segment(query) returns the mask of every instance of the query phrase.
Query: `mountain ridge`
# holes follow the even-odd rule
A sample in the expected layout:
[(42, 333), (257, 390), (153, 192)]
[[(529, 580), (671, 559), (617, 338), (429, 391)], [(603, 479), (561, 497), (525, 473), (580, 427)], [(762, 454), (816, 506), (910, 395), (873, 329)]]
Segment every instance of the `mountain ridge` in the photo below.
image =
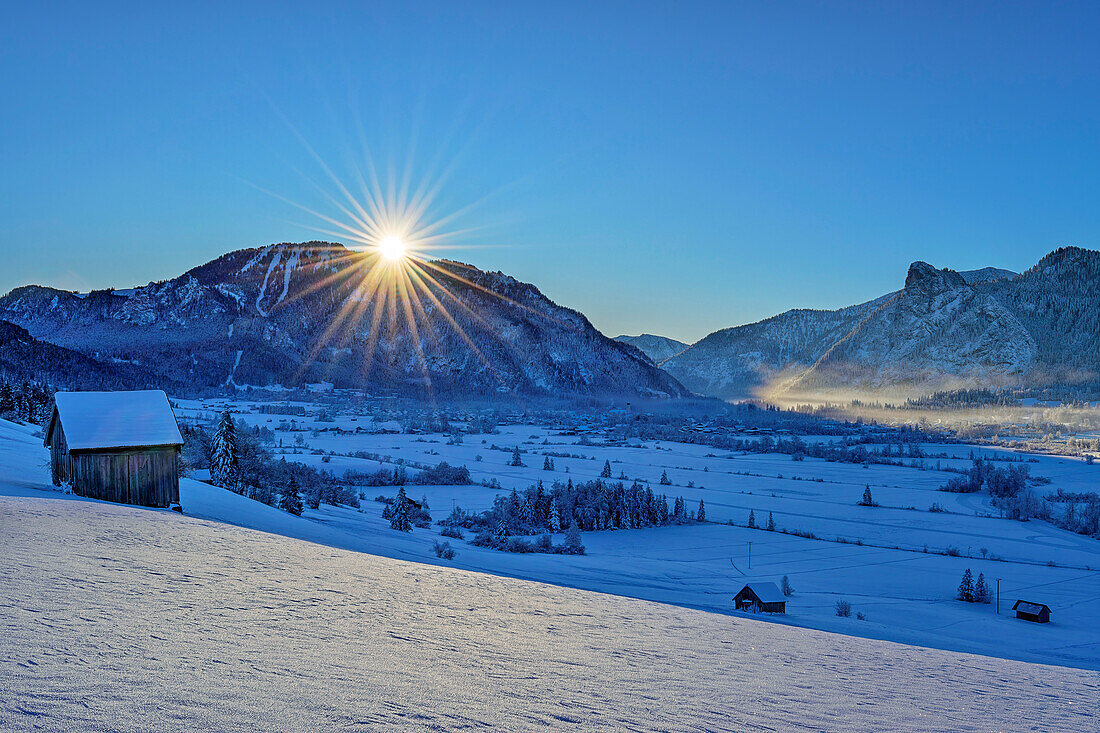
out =
[(377, 257), (327, 242), (305, 242), (236, 250), (190, 269), (178, 277), (125, 291), (101, 290), (82, 295), (39, 286), (23, 286), (0, 298), (0, 316), (26, 329), (33, 337), (100, 359), (121, 359), (149, 367), (166, 380), (206, 387), (238, 385), (296, 385), (321, 381), (386, 393), (465, 395), (510, 393), (525, 394), (638, 395), (656, 397), (688, 396), (687, 391), (636, 349), (601, 335), (581, 313), (549, 301), (535, 286), (451, 260), (423, 261), (389, 272)]
[(849, 390), (908, 395), (973, 386), (1001, 387), (1044, 386), (1058, 379), (1085, 382), (1097, 380), (1093, 367), (1100, 359), (1100, 305), (1092, 294), (1100, 290), (1100, 252), (1065, 246), (1047, 255), (1023, 274), (991, 267), (960, 272), (917, 261), (910, 266), (902, 289), (865, 303), (834, 310), (793, 309), (756, 323), (716, 331), (660, 365), (687, 387), (701, 394), (727, 399), (796, 397)]

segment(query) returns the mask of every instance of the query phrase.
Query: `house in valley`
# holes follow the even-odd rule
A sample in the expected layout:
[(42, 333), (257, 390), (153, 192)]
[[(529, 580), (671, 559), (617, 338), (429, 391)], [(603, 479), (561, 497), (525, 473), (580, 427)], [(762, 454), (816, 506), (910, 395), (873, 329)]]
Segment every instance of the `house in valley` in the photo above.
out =
[(787, 598), (773, 582), (753, 582), (745, 585), (734, 598), (735, 606), (738, 610), (750, 610), (756, 612), (785, 613), (785, 606)]

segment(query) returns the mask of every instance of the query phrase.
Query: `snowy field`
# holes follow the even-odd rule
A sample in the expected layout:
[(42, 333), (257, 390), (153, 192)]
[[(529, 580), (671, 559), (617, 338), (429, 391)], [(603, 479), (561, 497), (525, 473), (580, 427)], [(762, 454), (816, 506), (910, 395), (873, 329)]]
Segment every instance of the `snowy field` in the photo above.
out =
[[(1100, 662), (1100, 543), (1038, 521), (1023, 523), (982, 516), (992, 511), (979, 496), (946, 494), (935, 489), (953, 474), (896, 467), (835, 464), (808, 458), (798, 463), (783, 455), (732, 454), (704, 446), (670, 443), (608, 447), (586, 446), (539, 426), (501, 426), (499, 435), (465, 436), (461, 445), (450, 445), (444, 435), (334, 434), (330, 428), (373, 430), (397, 425), (372, 423), (368, 416), (337, 415), (335, 422), (248, 412), (248, 404), (232, 404), (242, 420), (274, 429), (292, 418), (299, 430), (277, 430), (288, 458), (341, 473), (347, 470), (371, 471), (394, 465), (345, 455), (358, 450), (432, 466), (442, 460), (469, 467), (476, 481), (496, 479), (505, 489), (522, 489), (537, 481), (596, 478), (608, 459), (615, 474), (646, 480), (658, 491), (684, 496), (692, 509), (703, 498), (711, 524), (583, 534), (587, 556), (510, 555), (449, 540), (459, 553), (453, 561), (439, 561), (431, 551), (438, 529), (395, 533), (380, 516), (382, 505), (369, 499), (393, 488), (366, 488), (362, 511), (324, 506), (298, 519), (194, 480), (183, 480), (180, 496), (187, 515), (273, 532), (338, 548), (621, 595), (747, 618), (731, 610), (731, 598), (746, 581), (788, 578), (795, 589), (785, 616), (767, 617), (771, 622), (928, 647), (1095, 670)], [(47, 454), (27, 428), (0, 424), (0, 494), (62, 497), (48, 487)], [(408, 487), (413, 498), (427, 497), (436, 519), (447, 515), (453, 502), (470, 511), (488, 508), (497, 490), (479, 486)], [(1043, 456), (1031, 471), (1052, 478), (1049, 490), (1094, 490), (1100, 468), (1069, 459)], [(1001, 577), (1001, 615), (991, 606), (954, 601), (958, 581), (966, 568), (983, 573), (992, 585)], [(1045, 603), (1053, 609), (1052, 624), (1038, 625), (1016, 620), (1008, 610), (1017, 597)], [(771, 511), (779, 528), (814, 533), (819, 540), (722, 524), (728, 519), (743, 525), (751, 509), (762, 526)], [(179, 417), (214, 416), (218, 403), (183, 403)], [(927, 452), (950, 452), (959, 467), (968, 463), (969, 447), (928, 445)], [(856, 506), (865, 486), (870, 486), (880, 508)], [(838, 618), (833, 610), (838, 599), (852, 603), (853, 617)], [(541, 470), (545, 452), (584, 457), (554, 457), (555, 471)], [(509, 467), (512, 447), (520, 446), (526, 467)], [(975, 558), (937, 554), (950, 547)], [(946, 514), (926, 511), (932, 501), (945, 506)], [(674, 485), (657, 485), (666, 470)]]
[[(1021, 522), (998, 519), (986, 496), (943, 493), (935, 490), (955, 473), (898, 467), (833, 463), (811, 458), (796, 462), (786, 455), (734, 454), (701, 445), (646, 442), (643, 447), (577, 445), (578, 438), (561, 436), (539, 425), (505, 425), (497, 435), (465, 436), (461, 445), (448, 445), (447, 435), (334, 434), (333, 426), (346, 431), (396, 429), (397, 423), (375, 423), (367, 416), (337, 415), (332, 423), (297, 417), (252, 413), (248, 404), (229, 404), (244, 421), (274, 429), (292, 419), (299, 430), (276, 430), (288, 452), (301, 435), (302, 452), (285, 457), (339, 473), (351, 469), (368, 472), (393, 464), (346, 456), (355, 450), (432, 466), (442, 460), (469, 467), (475, 481), (497, 479), (504, 490), (523, 489), (537, 481), (596, 479), (608, 459), (614, 475), (647, 480), (655, 490), (683, 496), (692, 509), (703, 499), (713, 524), (584, 534), (587, 557), (502, 554), (450, 540), (460, 554), (449, 565), (727, 613), (733, 596), (748, 579), (778, 581), (786, 574), (796, 591), (779, 622), (868, 637), (1045, 663), (1100, 669), (1100, 542), (1039, 521)], [(342, 534), (335, 546), (438, 564), (430, 549), (438, 530), (414, 530), (411, 536), (394, 533), (380, 516), (381, 505), (367, 500), (362, 512), (325, 506), (305, 513), (314, 523)], [(1052, 478), (1046, 490), (1095, 491), (1100, 469), (1070, 458), (1024, 455), (1033, 474)], [(476, 486), (408, 487), (413, 498), (427, 497), (435, 518), (446, 516), (454, 502), (468, 511), (488, 508), (497, 490)], [(1001, 615), (993, 605), (969, 604), (953, 600), (960, 579), (967, 567), (1001, 587)], [(1008, 609), (1017, 598), (1044, 602), (1053, 609), (1052, 623), (1040, 626), (1016, 620)], [(970, 453), (1021, 458), (1004, 450), (929, 444), (925, 451), (955, 456), (940, 463), (968, 467)], [(771, 511), (780, 529), (815, 533), (817, 540), (721, 524), (729, 520), (744, 526), (751, 509), (761, 527)], [(187, 512), (224, 520), (224, 510), (204, 511), (184, 486), (183, 499)], [(834, 604), (843, 598), (867, 619), (837, 618)], [(217, 414), (197, 403), (182, 403), (181, 417)], [(554, 472), (542, 471), (544, 453), (572, 454), (583, 458), (554, 457)], [(865, 486), (870, 486), (879, 508), (857, 506)], [(514, 446), (522, 448), (525, 467), (508, 467)], [(364, 488), (368, 500), (393, 488)], [(948, 510), (942, 514), (927, 511), (933, 501)], [(674, 485), (657, 485), (665, 471)], [(939, 554), (954, 547), (961, 557)]]
[[(978, 731), (1011, 730), (1080, 731), (1096, 729), (1100, 678), (1097, 673), (862, 639), (614, 596), (356, 553), (168, 512), (82, 500), (8, 481), (10, 497), (0, 497), (0, 729), (89, 731), (522, 730), (589, 730)], [(293, 518), (265, 505), (242, 508), (256, 525), (281, 533)]]

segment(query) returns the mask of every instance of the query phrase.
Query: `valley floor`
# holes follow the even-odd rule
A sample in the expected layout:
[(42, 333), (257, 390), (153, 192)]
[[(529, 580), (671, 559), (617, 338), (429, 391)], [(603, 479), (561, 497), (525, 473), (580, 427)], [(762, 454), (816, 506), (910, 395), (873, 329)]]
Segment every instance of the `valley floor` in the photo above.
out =
[[(291, 459), (340, 473), (352, 469), (371, 473), (398, 460), (433, 465), (441, 460), (469, 467), (475, 480), (498, 480), (502, 490), (481, 486), (409, 486), (412, 498), (427, 498), (436, 519), (446, 516), (453, 503), (475, 512), (489, 507), (495, 494), (515, 488), (522, 490), (538, 481), (591, 480), (611, 461), (613, 475), (648, 481), (654, 490), (685, 498), (690, 509), (705, 500), (710, 524), (582, 534), (589, 553), (583, 557), (508, 554), (451, 541), (459, 556), (447, 565), (733, 614), (732, 598), (747, 580), (779, 581), (786, 574), (795, 589), (785, 616), (767, 617), (776, 622), (937, 648), (1100, 670), (1100, 542), (1039, 521), (1021, 522), (999, 519), (985, 497), (936, 491), (953, 473), (894, 466), (833, 463), (810, 458), (795, 462), (787, 455), (731, 453), (700, 445), (651, 441), (623, 446), (590, 446), (535, 425), (505, 425), (494, 435), (470, 436), (454, 445), (443, 435), (313, 433), (332, 424), (298, 418), (296, 431), (276, 431)], [(440, 564), (431, 551), (439, 529), (392, 532), (372, 497), (396, 492), (393, 487), (366, 488), (362, 511), (324, 506), (306, 513), (308, 528), (296, 523), (274, 531), (390, 557)], [(972, 449), (1001, 459), (1026, 460), (1033, 474), (1052, 478), (1048, 490), (1095, 491), (1100, 469), (1077, 460), (951, 445), (925, 445), (927, 454), (944, 453), (954, 457), (928, 460), (929, 465), (967, 467)], [(250, 513), (249, 502), (240, 507), (197, 481), (183, 487), (185, 510), (191, 514), (266, 529)], [(994, 590), (1000, 577), (1001, 607), (955, 601), (959, 580), (968, 567), (976, 579), (981, 572)], [(1052, 623), (1041, 626), (1017, 620), (1009, 609), (1018, 598), (1045, 603), (1053, 609)], [(745, 525), (750, 509), (761, 527), (771, 512), (779, 529), (814, 533), (818, 540), (726, 524)], [(248, 404), (229, 403), (243, 421), (273, 427), (288, 418), (248, 412)], [(856, 505), (866, 485), (882, 506), (871, 508)], [(837, 618), (834, 605), (841, 599), (852, 603), (853, 617)], [(509, 466), (515, 445), (523, 449), (523, 467)], [(377, 454), (386, 462), (348, 456), (354, 450)], [(363, 424), (343, 416), (335, 423), (347, 430)], [(541, 470), (547, 454), (554, 454), (554, 471)], [(663, 487), (657, 482), (665, 471), (673, 484)], [(931, 503), (941, 504), (946, 512), (928, 512)], [(183, 402), (181, 412), (186, 417), (196, 409)]]

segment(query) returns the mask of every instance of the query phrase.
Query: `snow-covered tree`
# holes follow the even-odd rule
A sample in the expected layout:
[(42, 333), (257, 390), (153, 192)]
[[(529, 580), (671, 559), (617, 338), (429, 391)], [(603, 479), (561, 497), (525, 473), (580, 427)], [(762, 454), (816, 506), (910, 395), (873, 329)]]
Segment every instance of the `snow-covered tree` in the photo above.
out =
[(612, 471), (610, 461), (606, 459), (602, 472), (601, 470), (600, 478), (608, 478), (608, 479), (612, 477)]
[(671, 485), (671, 481), (668, 476), (667, 471), (668, 470), (664, 470), (661, 477), (659, 481), (660, 485)]
[(299, 485), (292, 473), (281, 495), (279, 503), (279, 508), (289, 513), (299, 516), (302, 514), (303, 508), (302, 500), (299, 491)]
[(973, 593), (973, 601), (979, 603), (989, 603), (991, 599), (991, 594), (984, 578), (984, 573), (980, 573), (975, 583)]
[(494, 529), (493, 536), (494, 541), (502, 546), (506, 542), (509, 535), (506, 523), (503, 516), (497, 523)]
[(552, 502), (552, 506), (550, 516), (550, 528), (552, 533), (556, 533), (561, 531), (561, 519), (558, 507), (557, 502)]
[(789, 581), (788, 576), (784, 575), (781, 581), (781, 589), (784, 595), (788, 597), (793, 596), (794, 590)]
[(240, 484), (240, 473), (239, 466), (240, 454), (237, 439), (236, 430), (231, 413), (227, 410), (221, 415), (213, 442), (213, 451), (211, 469), (211, 480), (215, 485), (232, 490), (237, 491)]
[(703, 500), (700, 500), (696, 519), (700, 522), (706, 521), (706, 517), (705, 508)]
[(750, 509), (750, 512), (748, 518), (748, 522), (747, 526), (750, 528), (756, 528), (756, 523), (754, 511)]
[(859, 505), (863, 506), (872, 507), (877, 505), (874, 501), (870, 490), (869, 485), (867, 485), (860, 501)]
[(974, 590), (971, 570), (967, 568), (964, 573), (958, 588), (957, 599), (962, 601), (973, 602), (974, 598)]
[(410, 505), (404, 487), (401, 486), (391, 507), (391, 516), (390, 518), (391, 528), (398, 531), (411, 532), (412, 526), (410, 516)]
[(544, 459), (543, 471), (554, 471), (554, 465), (552, 460), (548, 455)]
[(575, 520), (573, 520), (570, 525), (565, 537), (564, 546), (572, 550), (580, 549), (583, 553), (583, 546), (581, 542), (581, 538), (579, 526)]
[(518, 446), (516, 446), (513, 451), (512, 457), (509, 466), (514, 467), (522, 467), (526, 464), (523, 463), (520, 450)]
[(773, 513), (769, 511), (767, 525), (767, 531), (775, 531), (776, 528), (775, 525)]

